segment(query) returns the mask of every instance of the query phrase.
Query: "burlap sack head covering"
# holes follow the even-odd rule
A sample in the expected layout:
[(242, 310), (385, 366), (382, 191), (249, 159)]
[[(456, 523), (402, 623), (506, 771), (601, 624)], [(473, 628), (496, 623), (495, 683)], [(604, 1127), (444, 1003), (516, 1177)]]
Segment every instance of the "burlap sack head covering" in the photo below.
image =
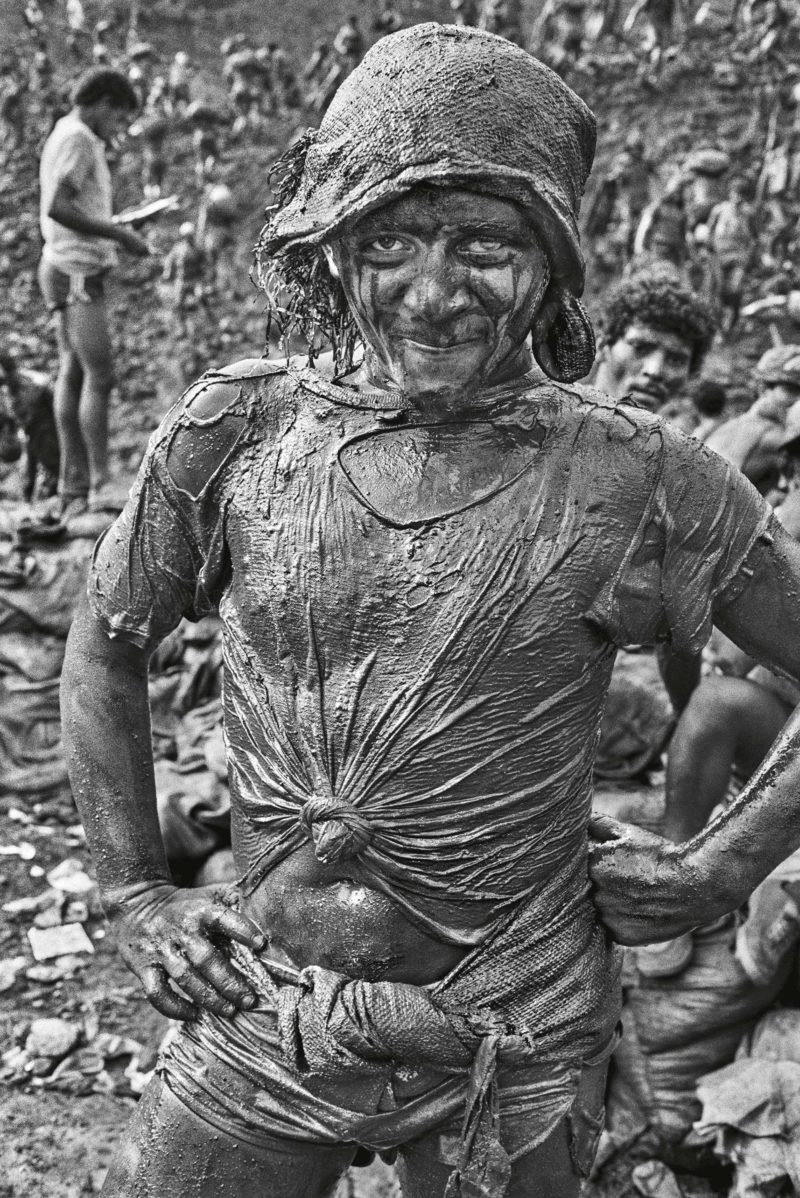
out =
[(550, 376), (568, 382), (587, 374), (595, 353), (592, 329), (578, 299), (583, 290), (584, 272), (577, 223), (580, 200), (593, 158), (596, 126), (591, 112), (555, 73), (506, 39), (472, 28), (423, 23), (380, 39), (340, 87), (317, 131), (310, 131), (296, 148), (261, 240), (262, 258), (288, 259), (292, 252), (334, 240), (350, 222), (396, 199), (419, 183), (464, 187), (513, 201), (523, 208), (541, 236), (551, 266), (551, 283), (532, 334), (537, 359)]

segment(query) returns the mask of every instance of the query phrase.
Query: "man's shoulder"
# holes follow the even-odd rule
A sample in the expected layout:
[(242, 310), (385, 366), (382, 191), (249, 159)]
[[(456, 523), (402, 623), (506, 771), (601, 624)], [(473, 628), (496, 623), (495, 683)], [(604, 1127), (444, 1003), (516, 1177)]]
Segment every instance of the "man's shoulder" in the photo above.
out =
[(288, 364), (264, 358), (248, 358), (208, 371), (187, 389), (181, 401), (181, 407), (195, 422), (213, 420), (221, 416), (235, 403), (241, 408), (241, 400), (257, 394), (268, 400), (278, 392), (288, 373)]
[(709, 449), (726, 456), (736, 448), (743, 450), (757, 444), (766, 429), (770, 428), (770, 422), (756, 412), (748, 411), (731, 417), (715, 428), (705, 440)]
[(649, 438), (654, 436), (659, 440), (667, 426), (664, 420), (632, 402), (615, 400), (606, 393), (589, 384), (582, 383), (564, 384), (548, 382), (542, 386), (557, 400), (560, 420), (567, 426), (572, 425), (589, 433), (596, 432), (612, 441), (628, 442), (638, 437)]
[(51, 151), (60, 147), (68, 142), (82, 142), (92, 148), (100, 141), (88, 126), (73, 113), (68, 113), (57, 120), (45, 141), (43, 151)]
[(172, 482), (193, 498), (201, 495), (225, 465), (230, 463), (244, 444), (251, 442), (256, 433), (262, 436), (281, 408), (288, 368), (286, 363), (279, 363), (263, 358), (241, 360), (223, 367), (208, 371), (190, 386), (164, 419), (151, 444), (150, 457), (164, 453), (168, 472)]
[(717, 453), (667, 420), (628, 401), (617, 401), (592, 386), (584, 384), (547, 384), (559, 395), (558, 424), (577, 445), (583, 445), (582, 460), (599, 476), (625, 477), (627, 485), (655, 486), (658, 480), (679, 478), (683, 475), (707, 476), (716, 474), (713, 468), (707, 469), (709, 457), (718, 460)]

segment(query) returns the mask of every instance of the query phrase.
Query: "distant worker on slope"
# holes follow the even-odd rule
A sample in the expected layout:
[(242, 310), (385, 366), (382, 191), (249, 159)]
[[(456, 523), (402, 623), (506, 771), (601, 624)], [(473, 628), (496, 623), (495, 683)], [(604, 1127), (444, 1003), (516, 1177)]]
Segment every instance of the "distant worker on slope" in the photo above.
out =
[(117, 259), (117, 245), (140, 257), (150, 252), (145, 239), (113, 220), (111, 179), (105, 147), (125, 128), (138, 104), (134, 89), (124, 74), (109, 68), (92, 68), (74, 86), (72, 110), (55, 125), (43, 148), (40, 166), (40, 221), (44, 246), (39, 268), (39, 283), (47, 308), (55, 315), (60, 365), (55, 388), (55, 410), (61, 458), (58, 491), (62, 515), (75, 514), (87, 505), (96, 511), (115, 506), (108, 479), (108, 402), (113, 383), (113, 365), (104, 294), (105, 278)]

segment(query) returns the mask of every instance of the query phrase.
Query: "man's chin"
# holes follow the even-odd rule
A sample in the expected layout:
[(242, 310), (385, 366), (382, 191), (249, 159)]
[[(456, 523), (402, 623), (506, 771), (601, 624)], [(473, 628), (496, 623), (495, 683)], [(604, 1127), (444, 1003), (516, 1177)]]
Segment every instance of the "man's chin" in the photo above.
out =
[(474, 340), (445, 346), (436, 346), (407, 341), (399, 358), (397, 374), (404, 379), (404, 389), (411, 394), (420, 393), (438, 393), (471, 390), (480, 385), (488, 366), (489, 356), (484, 343)]
[(627, 398), (633, 401), (640, 407), (654, 413), (658, 411), (664, 402), (664, 396), (653, 394), (653, 392), (633, 388), (627, 392)]

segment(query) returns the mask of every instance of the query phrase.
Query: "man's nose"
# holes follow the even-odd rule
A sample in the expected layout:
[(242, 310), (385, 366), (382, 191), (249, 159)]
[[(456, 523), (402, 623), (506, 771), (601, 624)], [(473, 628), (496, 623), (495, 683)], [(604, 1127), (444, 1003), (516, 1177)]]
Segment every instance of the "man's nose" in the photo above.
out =
[(437, 322), (444, 322), (460, 314), (469, 307), (470, 299), (460, 265), (452, 261), (442, 248), (434, 248), (425, 253), (419, 262), (417, 271), (408, 288), (405, 299), (408, 307), (419, 317)]
[(647, 355), (643, 363), (642, 372), (646, 377), (657, 379), (662, 378), (665, 372), (665, 356), (662, 350), (655, 350)]

